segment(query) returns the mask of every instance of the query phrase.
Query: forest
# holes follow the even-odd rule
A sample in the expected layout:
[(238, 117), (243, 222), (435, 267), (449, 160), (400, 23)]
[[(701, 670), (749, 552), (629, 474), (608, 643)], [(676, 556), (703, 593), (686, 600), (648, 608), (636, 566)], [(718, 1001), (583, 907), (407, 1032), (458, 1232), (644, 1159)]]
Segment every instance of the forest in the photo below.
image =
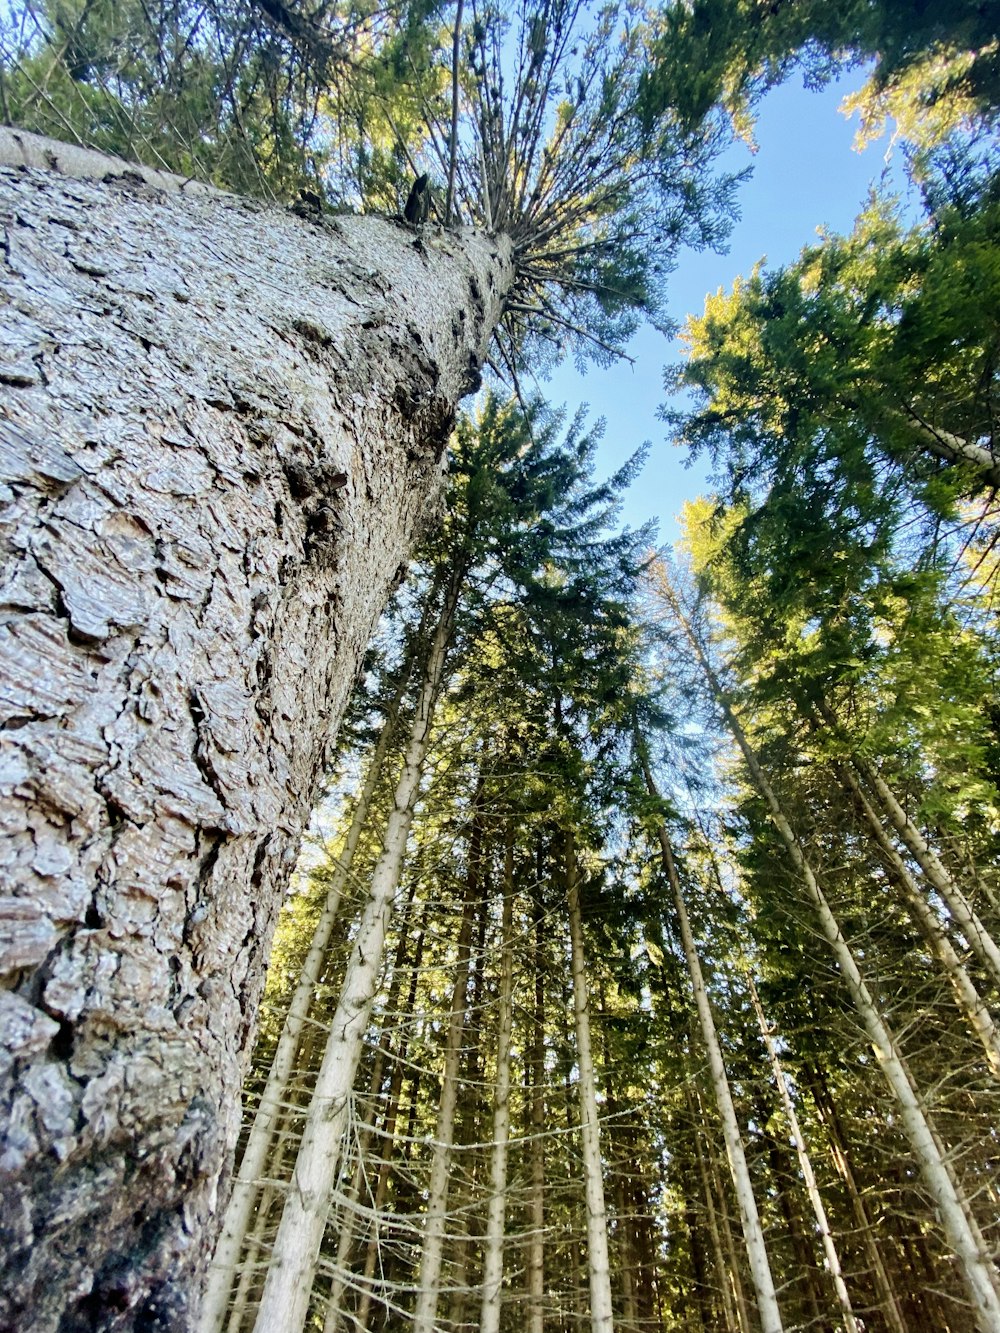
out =
[[(1, 1330), (316, 1333), (1000, 1333), (1000, 440), (1000, 10), (977, 1), (516, 0), (13, 0), (0, 11), (0, 116), (27, 162), (3, 155), (3, 508), (0, 795), (7, 852), (0, 900)], [(787, 266), (758, 265), (686, 319), (681, 361), (668, 366), (670, 277), (693, 249), (725, 246), (744, 184), (721, 160), (734, 141), (752, 142), (761, 99), (790, 78), (818, 89), (853, 69), (864, 134), (892, 125), (910, 193), (874, 188), (849, 234), (822, 233)], [(604, 423), (539, 393), (556, 366), (620, 361), (643, 324), (663, 332), (663, 357), (636, 372), (663, 383), (662, 440), (708, 468), (710, 490), (685, 504), (678, 543), (621, 523), (622, 498), (643, 480), (644, 447), (609, 477), (599, 466)], [(359, 356), (322, 305), (281, 322), (327, 263), (329, 245)], [(44, 182), (62, 150), (54, 141), (134, 164), (141, 174)], [(177, 277), (208, 236), (221, 269), (218, 287)], [(176, 464), (133, 449), (130, 421)], [(37, 169), (37, 206), (17, 201)]]

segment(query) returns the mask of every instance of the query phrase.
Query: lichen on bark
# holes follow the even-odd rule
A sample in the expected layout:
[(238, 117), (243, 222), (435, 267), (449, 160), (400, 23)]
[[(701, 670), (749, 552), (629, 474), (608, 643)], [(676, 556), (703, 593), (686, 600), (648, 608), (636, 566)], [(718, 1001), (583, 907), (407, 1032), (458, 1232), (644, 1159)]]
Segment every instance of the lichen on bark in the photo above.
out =
[(512, 274), (505, 242), (365, 216), (315, 221), (88, 158), (77, 168), (0, 167), (2, 345), (0, 349), (0, 872), (0, 1220), (0, 1328), (35, 1329), (188, 1329), (239, 1124), (239, 1089), (275, 914), (325, 769), (341, 711), (387, 589), (436, 503), (444, 449), (458, 399), (473, 387)]

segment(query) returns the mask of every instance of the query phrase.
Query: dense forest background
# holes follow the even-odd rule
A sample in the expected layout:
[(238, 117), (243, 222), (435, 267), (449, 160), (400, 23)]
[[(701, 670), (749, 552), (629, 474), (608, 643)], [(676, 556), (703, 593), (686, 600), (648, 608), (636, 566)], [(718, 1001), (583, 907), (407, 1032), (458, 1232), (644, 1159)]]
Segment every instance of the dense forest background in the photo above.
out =
[[(548, 0), (533, 8), (187, 3), (53, 0), (5, 9), (0, 32), (0, 108), (5, 122), (165, 168), (328, 222), (343, 210), (407, 214), (415, 228), (460, 225), (511, 234), (522, 258), (481, 389), (450, 441), (446, 496), (373, 641), (275, 941), (232, 1190), (201, 1316), (209, 1331), (445, 1329), (686, 1333), (1000, 1331), (997, 1093), (1000, 1081), (1000, 714), (997, 606), (1000, 367), (1000, 37), (991, 7), (703, 0), (658, 11)], [(740, 189), (717, 165), (732, 136), (750, 137), (763, 93), (795, 73), (819, 86), (852, 66), (870, 71), (856, 100), (868, 133), (892, 117), (914, 189), (908, 210), (875, 191), (850, 235), (824, 235), (784, 269), (754, 269), (686, 323), (684, 362), (667, 373), (671, 440), (710, 467), (712, 492), (685, 506), (683, 540), (671, 552), (617, 522), (622, 495), (641, 475), (641, 452), (609, 480), (595, 475), (599, 428), (528, 390), (562, 359), (613, 361), (641, 321), (662, 326), (670, 273), (685, 245), (721, 245)]]

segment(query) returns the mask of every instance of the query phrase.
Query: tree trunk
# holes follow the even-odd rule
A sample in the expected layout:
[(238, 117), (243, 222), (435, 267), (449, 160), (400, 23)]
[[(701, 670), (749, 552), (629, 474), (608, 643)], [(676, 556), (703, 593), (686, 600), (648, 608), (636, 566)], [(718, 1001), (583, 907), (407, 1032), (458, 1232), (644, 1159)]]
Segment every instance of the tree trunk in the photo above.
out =
[[(372, 1226), (367, 1245), (358, 1306), (351, 1325), (355, 1333), (366, 1333), (371, 1302), (374, 1274), (379, 1252), (379, 1220), (388, 1192), (400, 1099), (407, 1056), (409, 1050), (405, 1029), (401, 1029), (398, 1037), (384, 1118), (380, 1133), (382, 1149), (372, 1207)], [(414, 1013), (426, 934), (426, 922), (429, 909), (425, 905), (422, 923), (417, 939), (408, 995), (402, 1012), (409, 1015)], [(323, 1333), (339, 1333), (339, 1322), (331, 1312), (325, 1321)]]
[(480, 868), (481, 816), (474, 816), (469, 856), (469, 865), (456, 953), (455, 974), (445, 1046), (444, 1068), (432, 1152), (432, 1161), (421, 1247), (420, 1269), (413, 1327), (416, 1333), (433, 1333), (435, 1326), (446, 1228), (450, 1170), (459, 1086), (459, 1074), (467, 1009), (470, 972), (470, 947), (475, 909), (482, 906), (480, 894)]
[(3, 168), (5, 340), (0, 362), (5, 519), (0, 674), (6, 886), (0, 899), (0, 1021), (4, 1186), (0, 1319), (21, 1329), (191, 1327), (222, 1173), (237, 1141), (241, 1085), (273, 923), (370, 630), (439, 488), (444, 450), (458, 399), (473, 387), (512, 274), (507, 241), (425, 228), (418, 248), (408, 227), (375, 217), (343, 217), (320, 224), (62, 146), (0, 131), (0, 156), (24, 149), (80, 175)]
[(806, 1145), (771, 1030), (764, 1013), (752, 975), (747, 974), (748, 987), (777, 1088), (793, 1140), (799, 1164), (822, 1244), (827, 1268), (833, 1282), (846, 1333), (860, 1333), (843, 1275), (843, 1271)]
[(728, 1279), (738, 1317), (739, 1328), (744, 1333), (754, 1333), (756, 1322), (752, 1319), (743, 1282), (741, 1265), (730, 1221), (727, 1193), (714, 1151), (715, 1145), (709, 1141), (707, 1145), (712, 1184), (718, 1204), (718, 1217), (728, 1263), (722, 1275), (723, 1281)]
[[(364, 1125), (357, 1137), (355, 1171), (341, 1210), (340, 1228), (324, 1322), (323, 1333), (336, 1333), (347, 1284), (348, 1268), (358, 1214), (358, 1203), (369, 1174), (368, 1155), (379, 1112), (379, 1101), (392, 1042), (392, 1024), (398, 1011), (399, 994), (408, 960), (409, 934), (405, 928), (400, 932), (392, 968), (390, 989), (385, 1002), (386, 1019), (376, 1052), (370, 1083), (369, 1106)], [(413, 904), (417, 883), (414, 878), (408, 892), (404, 911), (408, 913)]]
[(1000, 1078), (1000, 1039), (990, 1010), (955, 950), (940, 921), (887, 834), (851, 767), (845, 764), (837, 766), (842, 778), (859, 808), (873, 838), (887, 863), (892, 877), (899, 886), (904, 902), (924, 937), (932, 954), (945, 972), (952, 987), (958, 1008), (983, 1047), (989, 1067), (995, 1077)]
[[(763, 1333), (782, 1333), (782, 1324), (764, 1238), (724, 1061), (680, 882), (665, 825), (659, 818), (656, 829), (664, 870), (670, 884), (701, 1031), (733, 1181)], [(652, 797), (659, 798), (659, 793), (644, 754), (642, 762), (647, 789)]]
[(528, 1100), (530, 1104), (530, 1145), (529, 1234), (527, 1260), (527, 1333), (544, 1333), (545, 1319), (545, 1094), (546, 1077), (545, 1060), (545, 916), (539, 890), (536, 886), (533, 908), (534, 1000), (531, 1024)]
[(504, 1254), (504, 1231), (510, 1120), (511, 1046), (513, 1022), (513, 828), (508, 830), (504, 870), (504, 893), (501, 935), (502, 960), (497, 1025), (496, 1075), (493, 1104), (492, 1154), (490, 1168), (490, 1189), (484, 1240), (483, 1285), (479, 1333), (499, 1333), (501, 1307)]
[(847, 1148), (832, 1099), (825, 1087), (819, 1088), (815, 1075), (809, 1075), (807, 1080), (818, 1116), (826, 1131), (833, 1163), (847, 1190), (857, 1226), (871, 1270), (881, 1313), (892, 1333), (908, 1333), (894, 1288), (875, 1235), (874, 1228), (848, 1156)]
[(409, 743), (386, 831), (385, 848), (373, 871), (369, 897), (351, 954), (309, 1110), (293, 1174), (293, 1186), (286, 1200), (255, 1328), (258, 1333), (298, 1333), (305, 1321), (332, 1188), (338, 1173), (351, 1094), (363, 1046), (363, 1040), (380, 973), (386, 933), (399, 881), (408, 835), (430, 739), (433, 714), (443, 674), (446, 649), (453, 624), (461, 573), (456, 567), (430, 648), (422, 688), (412, 723)]
[(1000, 948), (974, 910), (966, 897), (899, 802), (891, 789), (871, 763), (854, 757), (854, 763), (884, 809), (928, 881), (941, 897), (972, 950), (991, 974), (994, 982), (1000, 982)]
[(578, 1091), (587, 1219), (588, 1267), (590, 1294), (590, 1324), (592, 1333), (613, 1333), (613, 1319), (606, 1209), (604, 1195), (599, 1122), (590, 1034), (590, 1021), (578, 878), (573, 834), (567, 831), (565, 838), (565, 862), (571, 947), (574, 1015), (578, 1063)]
[(396, 717), (405, 681), (400, 682), (397, 696), (383, 726), (354, 809), (348, 833), (329, 886), (326, 901), (316, 927), (288, 1011), (255, 1116), (223, 1222), (221, 1235), (208, 1275), (201, 1315), (201, 1333), (217, 1333), (223, 1324), (233, 1276), (267, 1158), (311, 1002), (324, 965), (343, 892), (396, 726)]

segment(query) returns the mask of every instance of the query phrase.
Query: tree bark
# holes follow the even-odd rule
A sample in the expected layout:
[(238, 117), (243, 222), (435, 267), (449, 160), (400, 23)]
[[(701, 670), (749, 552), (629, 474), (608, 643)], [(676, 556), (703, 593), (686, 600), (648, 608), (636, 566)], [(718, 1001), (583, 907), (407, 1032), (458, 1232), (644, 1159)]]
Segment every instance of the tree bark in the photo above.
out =
[(1000, 1038), (990, 1010), (955, 950), (942, 924), (903, 859), (886, 833), (878, 816), (864, 792), (851, 766), (839, 764), (838, 769), (889, 869), (890, 874), (899, 887), (904, 902), (923, 935), (932, 954), (945, 972), (952, 987), (958, 1009), (982, 1045), (990, 1069), (994, 1076), (1000, 1079)]
[[(349, 1264), (359, 1212), (358, 1204), (370, 1172), (369, 1152), (375, 1132), (386, 1064), (391, 1057), (393, 1019), (399, 1009), (398, 1001), (405, 969), (408, 965), (409, 933), (405, 928), (400, 932), (391, 973), (392, 978), (385, 1004), (385, 1020), (375, 1055), (369, 1088), (369, 1103), (364, 1125), (357, 1137), (355, 1148), (356, 1162), (352, 1180), (341, 1207), (340, 1224), (330, 1289), (324, 1318), (323, 1333), (338, 1333), (347, 1284)], [(415, 878), (411, 883), (404, 910), (408, 914), (414, 901), (417, 883)]]
[(869, 761), (854, 756), (853, 763), (868, 784), (921, 869), (928, 882), (940, 895), (972, 950), (990, 972), (995, 983), (1000, 982), (1000, 948), (971, 905), (967, 898), (906, 812), (889, 786)]
[[(219, 1190), (238, 1132), (238, 1099), (274, 918), (323, 776), (336, 727), (375, 619), (439, 488), (443, 452), (459, 398), (473, 388), (512, 273), (507, 240), (425, 228), (417, 246), (408, 227), (371, 216), (317, 223), (54, 144), (50, 160), (80, 174), (1, 168), (5, 342), (0, 361), (4, 406), (0, 443), (4, 516), (0, 650), (1, 781), (6, 839), (0, 921), (3, 1218), (0, 1321), (43, 1333), (64, 1318), (76, 1328), (190, 1327)], [(35, 153), (39, 141), (4, 130), (0, 151), (20, 142)]]
[(733, 1289), (728, 1276), (731, 1268), (725, 1258), (715, 1202), (714, 1192), (701, 1142), (703, 1119), (690, 1089), (690, 1074), (683, 1087), (691, 1124), (691, 1132), (702, 1190), (720, 1300), (722, 1305), (726, 1333), (742, 1333), (742, 1325), (738, 1319), (733, 1297)]
[[(372, 1206), (372, 1223), (367, 1245), (357, 1309), (352, 1322), (353, 1333), (366, 1333), (372, 1297), (373, 1283), (380, 1242), (380, 1217), (385, 1204), (392, 1168), (396, 1126), (409, 1045), (405, 1029), (400, 1029), (394, 1054), (394, 1064), (380, 1136), (382, 1142), (381, 1155)], [(402, 1013), (414, 1014), (426, 933), (426, 924), (429, 908), (425, 906), (420, 930), (417, 937), (408, 995)], [(328, 1315), (324, 1327), (324, 1333), (339, 1333), (339, 1321)]]
[(812, 1164), (770, 1026), (767, 1021), (752, 975), (748, 975), (748, 989), (758, 1022), (782, 1105), (791, 1133), (799, 1164), (822, 1244), (827, 1268), (834, 1285), (844, 1327), (847, 1333), (860, 1333), (844, 1278), (839, 1256), (813, 1169)]
[(573, 834), (568, 831), (565, 836), (565, 861), (572, 962), (573, 1000), (578, 1066), (578, 1092), (587, 1220), (588, 1268), (590, 1295), (590, 1324), (592, 1333), (613, 1333), (613, 1318), (606, 1208), (604, 1194), (599, 1122), (590, 1034), (590, 1020), (577, 867)]
[[(763, 1333), (782, 1333), (783, 1328), (765, 1242), (723, 1056), (670, 842), (662, 819), (658, 819), (656, 829), (664, 870), (670, 885), (710, 1073), (715, 1098), (720, 1117), (729, 1165), (740, 1213), (740, 1217)], [(651, 796), (658, 798), (659, 794), (644, 754), (641, 761), (647, 788)]]
[(544, 1333), (545, 1321), (545, 1091), (546, 1083), (545, 1048), (545, 917), (540, 888), (536, 886), (533, 905), (533, 966), (534, 994), (531, 1018), (529, 1071), (526, 1101), (530, 1108), (529, 1132), (530, 1180), (528, 1203), (529, 1233), (527, 1252), (527, 1333)]
[(421, 1247), (417, 1297), (412, 1325), (416, 1333), (433, 1333), (436, 1321), (447, 1219), (447, 1210), (462, 1048), (467, 1012), (473, 918), (477, 907), (483, 908), (480, 893), (481, 815), (473, 816), (468, 872), (456, 952), (455, 972), (445, 1044), (445, 1056), (438, 1110), (431, 1156), (431, 1169)]
[(510, 1117), (511, 1047), (513, 1024), (513, 829), (509, 826), (505, 851), (501, 937), (501, 974), (498, 1004), (496, 1070), (493, 1104), (492, 1151), (490, 1169), (490, 1189), (483, 1246), (484, 1250), (480, 1333), (499, 1333), (501, 1312), (504, 1257), (504, 1233)]
[(833, 1101), (826, 1087), (820, 1087), (814, 1074), (809, 1074), (808, 1082), (817, 1114), (826, 1131), (833, 1163), (846, 1188), (857, 1225), (856, 1229), (862, 1241), (870, 1268), (882, 1316), (892, 1333), (908, 1333), (899, 1302), (875, 1235), (875, 1231), (852, 1167)]

